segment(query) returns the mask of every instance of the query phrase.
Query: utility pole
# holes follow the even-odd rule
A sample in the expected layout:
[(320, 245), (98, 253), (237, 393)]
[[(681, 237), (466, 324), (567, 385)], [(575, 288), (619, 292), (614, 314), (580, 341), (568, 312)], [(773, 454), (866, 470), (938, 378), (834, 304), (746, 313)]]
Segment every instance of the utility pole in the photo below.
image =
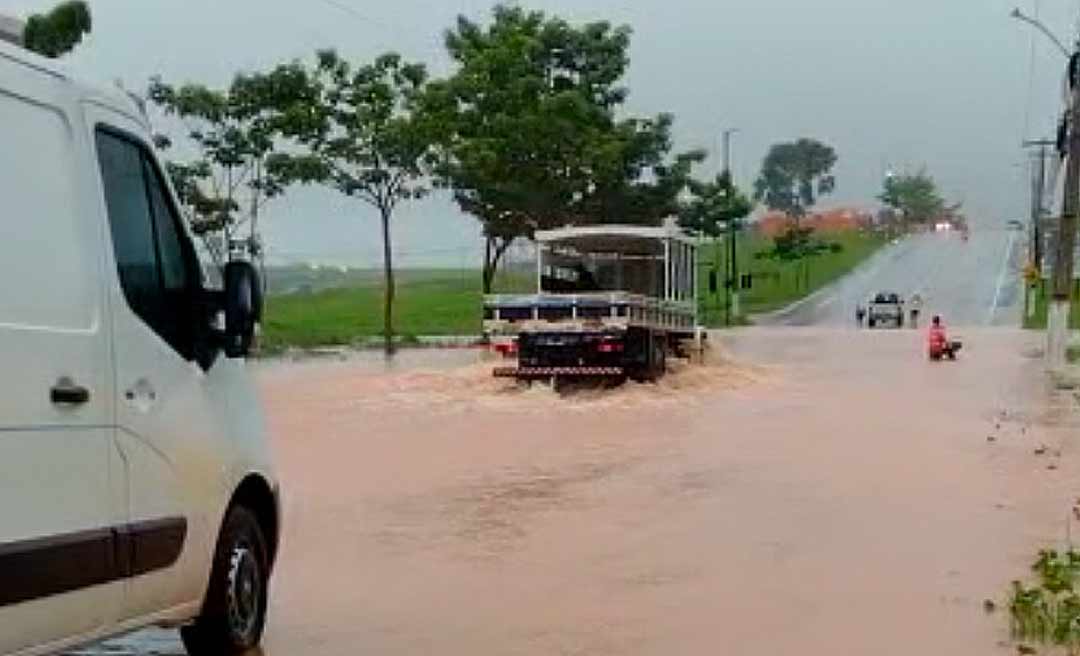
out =
[[(733, 316), (737, 317), (739, 313), (739, 276), (737, 258), (737, 219), (732, 219), (729, 223), (729, 250), (727, 280), (727, 294), (726, 325), (731, 326)], [(731, 165), (731, 136), (740, 130), (736, 129), (725, 129), (722, 134), (723, 138), (722, 154), (723, 158), (723, 172), (734, 188)]]
[(1069, 328), (1068, 324), (1073, 286), (1073, 276), (1078, 216), (1080, 209), (1080, 82), (1077, 78), (1080, 65), (1080, 49), (1070, 57), (1067, 76), (1070, 92), (1070, 101), (1066, 113), (1066, 172), (1062, 215), (1053, 251), (1052, 296), (1048, 308), (1047, 337), (1047, 355), (1048, 365), (1051, 370), (1060, 370), (1066, 363), (1066, 353)]
[(1064, 183), (1063, 211), (1059, 223), (1053, 249), (1052, 294), (1048, 308), (1046, 353), (1048, 368), (1052, 371), (1059, 370), (1065, 366), (1069, 325), (1070, 304), (1073, 290), (1073, 274), (1078, 222), (1080, 211), (1080, 78), (1080, 40), (1071, 53), (1039, 19), (1026, 16), (1017, 8), (1009, 15), (1033, 26), (1053, 41), (1058, 48), (1068, 59), (1067, 78), (1070, 95), (1063, 125), (1063, 131), (1059, 133), (1060, 154), (1066, 158), (1066, 175)]
[(1031, 211), (1031, 225), (1030, 229), (1031, 241), (1029, 247), (1030, 264), (1038, 271), (1042, 271), (1043, 261), (1044, 238), (1043, 231), (1043, 219), (1046, 213), (1046, 162), (1049, 155), (1048, 147), (1058, 145), (1055, 139), (1025, 140), (1022, 145), (1026, 148), (1038, 148), (1034, 156), (1037, 160), (1032, 170)]

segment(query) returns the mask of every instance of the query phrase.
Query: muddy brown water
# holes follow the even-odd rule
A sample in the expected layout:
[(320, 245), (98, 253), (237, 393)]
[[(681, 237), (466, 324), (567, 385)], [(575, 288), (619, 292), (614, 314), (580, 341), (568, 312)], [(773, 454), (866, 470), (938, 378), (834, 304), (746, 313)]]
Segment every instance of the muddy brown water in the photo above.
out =
[[(968, 332), (962, 362), (932, 365), (924, 360), (920, 335), (812, 329), (750, 329), (730, 336), (708, 366), (683, 369), (661, 383), (560, 396), (542, 387), (525, 390), (489, 378), (491, 364), (466, 351), (440, 355), (436, 366), (423, 358), (388, 372), (379, 359), (321, 360), (263, 366), (259, 372), (285, 488), (285, 532), (264, 650), (267, 656), (381, 654), (914, 654), (984, 654), (1005, 649), (1007, 619), (982, 611), (984, 598), (1001, 599), (1010, 580), (1023, 575), (1036, 548), (1062, 543), (1072, 531), (1066, 520), (1080, 490), (1076, 473), (1076, 403), (1070, 393), (1050, 391), (1032, 354), (1036, 337), (1006, 330)], [(182, 653), (171, 633), (153, 632), (110, 643), (113, 653)]]

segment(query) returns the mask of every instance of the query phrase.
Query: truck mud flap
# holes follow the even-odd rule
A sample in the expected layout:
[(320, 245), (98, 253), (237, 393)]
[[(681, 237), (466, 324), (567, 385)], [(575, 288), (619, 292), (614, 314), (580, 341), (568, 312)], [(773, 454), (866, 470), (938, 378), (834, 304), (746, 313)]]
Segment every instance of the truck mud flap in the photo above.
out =
[(578, 378), (601, 378), (622, 377), (626, 375), (624, 368), (620, 367), (499, 367), (494, 370), (494, 376), (498, 378), (515, 378), (521, 380), (539, 380), (557, 377)]

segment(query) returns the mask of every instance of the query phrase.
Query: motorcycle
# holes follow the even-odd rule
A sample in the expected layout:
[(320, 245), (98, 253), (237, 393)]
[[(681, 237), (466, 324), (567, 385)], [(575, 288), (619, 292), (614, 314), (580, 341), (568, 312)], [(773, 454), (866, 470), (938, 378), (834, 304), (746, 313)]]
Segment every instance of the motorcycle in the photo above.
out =
[(963, 346), (962, 342), (958, 340), (944, 340), (940, 341), (935, 341), (930, 343), (928, 351), (930, 361), (939, 361), (946, 359), (953, 361), (957, 360), (957, 356)]

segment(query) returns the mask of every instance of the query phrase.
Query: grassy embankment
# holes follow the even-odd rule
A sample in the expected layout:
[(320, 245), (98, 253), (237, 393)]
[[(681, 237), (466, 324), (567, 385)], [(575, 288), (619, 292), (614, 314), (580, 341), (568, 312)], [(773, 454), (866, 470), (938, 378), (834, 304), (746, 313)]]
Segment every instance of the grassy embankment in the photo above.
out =
[[(1023, 328), (1038, 330), (1045, 330), (1047, 321), (1050, 282), (1044, 280), (1036, 286), (1034, 297), (1034, 312), (1029, 312), (1031, 300), (1025, 293), (1025, 305), (1023, 319)], [(1080, 282), (1074, 290), (1072, 303), (1070, 305), (1070, 326), (1074, 329), (1080, 329)]]
[[(741, 236), (737, 244), (736, 261), (740, 272), (753, 274), (752, 289), (740, 291), (740, 311), (744, 316), (777, 310), (808, 295), (845, 275), (884, 245), (887, 240), (883, 237), (867, 233), (850, 232), (826, 235), (824, 240), (841, 243), (843, 250), (837, 253), (828, 253), (796, 263), (756, 258), (756, 254), (771, 248), (771, 240), (755, 235)], [(726, 317), (726, 295), (722, 287), (728, 252), (726, 247), (717, 248), (706, 246), (700, 253), (702, 270), (700, 295), (703, 322), (712, 327), (724, 325)], [(720, 271), (719, 280), (721, 287), (712, 295), (708, 288), (708, 269), (715, 267)]]
[[(262, 340), (265, 349), (273, 352), (290, 346), (302, 348), (354, 344), (382, 334), (382, 299), (381, 274), (377, 271), (354, 271), (347, 274), (315, 273), (296, 268), (285, 275), (271, 271), (271, 289), (292, 289), (289, 293), (271, 295), (268, 300)], [(416, 336), (465, 335), (479, 334), (481, 313), (480, 273), (476, 270), (404, 270), (397, 273), (398, 288), (395, 325), (404, 342), (414, 341)], [(753, 258), (768, 246), (767, 239), (748, 236), (741, 239), (737, 255), (741, 271), (754, 274), (753, 289), (742, 291), (742, 312), (748, 314), (777, 309), (800, 298), (847, 273), (884, 243), (881, 238), (850, 232), (830, 238), (845, 245), (842, 252), (826, 254), (802, 265)], [(708, 271), (716, 263), (723, 272), (726, 249), (707, 246), (701, 252), (702, 318), (710, 326), (722, 325), (725, 317), (724, 293), (709, 294)], [(535, 282), (531, 274), (505, 274), (495, 284), (498, 292), (530, 292)]]

